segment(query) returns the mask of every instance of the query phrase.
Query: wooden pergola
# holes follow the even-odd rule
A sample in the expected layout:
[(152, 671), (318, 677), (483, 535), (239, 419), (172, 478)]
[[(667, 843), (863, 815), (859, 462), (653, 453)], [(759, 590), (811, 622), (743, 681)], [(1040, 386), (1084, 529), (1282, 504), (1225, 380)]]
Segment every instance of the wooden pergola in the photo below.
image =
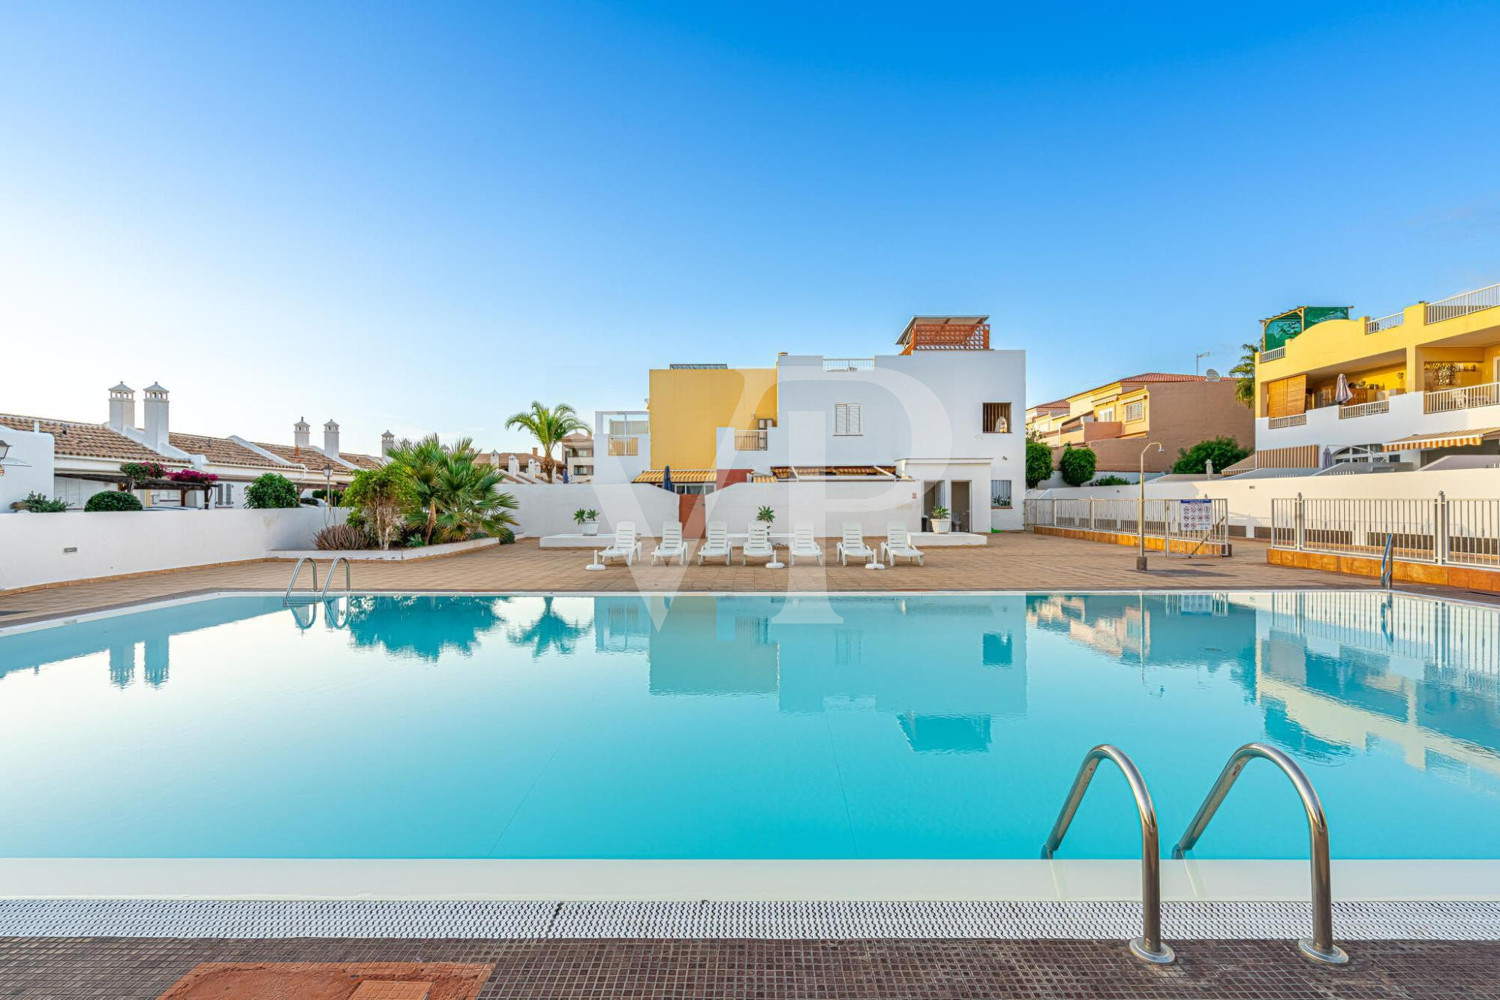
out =
[(904, 356), (917, 351), (935, 350), (946, 351), (967, 351), (988, 350), (990, 329), (987, 316), (944, 317), (928, 316), (915, 316), (907, 325), (897, 342)]

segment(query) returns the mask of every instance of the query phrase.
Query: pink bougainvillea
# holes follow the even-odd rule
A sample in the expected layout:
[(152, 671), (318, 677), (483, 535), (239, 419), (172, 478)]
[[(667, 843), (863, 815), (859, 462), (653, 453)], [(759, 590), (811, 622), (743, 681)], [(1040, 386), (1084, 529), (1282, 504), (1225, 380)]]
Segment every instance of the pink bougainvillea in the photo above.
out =
[(215, 482), (218, 478), (216, 474), (207, 473), (194, 469), (183, 469), (168, 473), (166, 477), (169, 481), (187, 484), (206, 484)]

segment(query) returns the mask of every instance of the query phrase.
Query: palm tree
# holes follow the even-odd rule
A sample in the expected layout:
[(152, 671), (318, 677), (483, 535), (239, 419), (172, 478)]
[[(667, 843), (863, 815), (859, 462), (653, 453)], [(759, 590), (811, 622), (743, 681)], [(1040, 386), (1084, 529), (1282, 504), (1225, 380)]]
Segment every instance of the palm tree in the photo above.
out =
[(464, 540), (478, 534), (509, 538), (516, 522), (509, 512), (518, 508), (514, 497), (498, 490), (503, 477), (497, 468), (479, 461), (471, 439), (463, 437), (450, 446), (441, 445), (436, 435), (431, 435), (413, 444), (404, 443), (389, 452), (391, 463), (406, 470), (418, 512), (413, 521), (421, 524), (424, 543)]
[(518, 427), (526, 430), (536, 439), (540, 447), (543, 471), (551, 479), (555, 481), (555, 470), (558, 464), (552, 457), (553, 448), (558, 445), (570, 434), (588, 429), (588, 425), (579, 418), (574, 408), (567, 404), (560, 404), (550, 409), (538, 401), (533, 401), (530, 410), (514, 414), (508, 418), (505, 425), (507, 429)]
[(1242, 344), (1244, 353), (1241, 359), (1229, 372), (1230, 376), (1239, 380), (1236, 389), (1236, 398), (1248, 408), (1253, 409), (1255, 404), (1255, 383), (1256, 361), (1260, 346), (1252, 343)]

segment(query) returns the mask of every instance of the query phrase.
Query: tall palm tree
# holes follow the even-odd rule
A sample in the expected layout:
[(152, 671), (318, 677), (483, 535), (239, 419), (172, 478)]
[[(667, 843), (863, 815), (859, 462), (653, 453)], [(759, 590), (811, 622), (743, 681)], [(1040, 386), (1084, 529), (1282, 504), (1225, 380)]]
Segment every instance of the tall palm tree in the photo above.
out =
[(423, 524), (423, 538), (425, 543), (430, 543), (437, 524), (440, 495), (439, 480), (441, 470), (447, 455), (435, 433), (414, 443), (404, 442), (388, 452), (390, 463), (405, 469), (420, 513), (413, 521), (421, 520)]
[(528, 431), (537, 441), (540, 447), (543, 470), (550, 480), (555, 481), (555, 471), (558, 464), (552, 457), (552, 451), (567, 436), (575, 432), (588, 430), (588, 426), (578, 416), (574, 408), (567, 404), (560, 404), (550, 409), (538, 401), (533, 401), (529, 410), (514, 414), (508, 418), (505, 425), (507, 429), (518, 427)]
[(1260, 348), (1258, 344), (1246, 343), (1242, 345), (1244, 353), (1240, 361), (1229, 371), (1229, 375), (1239, 380), (1236, 387), (1236, 398), (1248, 408), (1253, 409), (1255, 404), (1255, 382), (1256, 360)]

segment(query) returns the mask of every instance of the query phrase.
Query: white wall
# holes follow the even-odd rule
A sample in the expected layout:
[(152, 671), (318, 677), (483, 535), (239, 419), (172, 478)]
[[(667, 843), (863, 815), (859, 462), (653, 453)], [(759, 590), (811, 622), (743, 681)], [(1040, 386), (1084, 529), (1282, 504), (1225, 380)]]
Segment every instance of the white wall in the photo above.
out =
[[(0, 518), (0, 590), (83, 579), (263, 558), (274, 550), (313, 548), (313, 535), (324, 526), (324, 508), (302, 507), (282, 510), (237, 509), (35, 514), (16, 514)], [(336, 508), (333, 520), (341, 522), (346, 512)]]
[(618, 521), (633, 521), (642, 536), (657, 537), (662, 523), (678, 521), (678, 500), (676, 494), (651, 485), (595, 482), (586, 484), (506, 485), (502, 489), (517, 499), (520, 508), (513, 514), (519, 523), (519, 530), (530, 537), (558, 534), (577, 534), (580, 530), (573, 518), (574, 511), (581, 508), (598, 510), (599, 532), (612, 533)]
[(0, 465), (0, 514), (9, 514), (11, 502), (25, 499), (32, 492), (53, 496), (54, 460), (54, 439), (51, 434), (16, 430), (0, 426), (0, 439), (11, 445), (8, 454)]
[[(1383, 473), (1379, 474), (1303, 476), (1259, 479), (1231, 478), (1196, 482), (1147, 482), (1147, 499), (1224, 498), (1228, 501), (1231, 526), (1244, 526), (1251, 535), (1255, 527), (1270, 528), (1272, 499), (1302, 495), (1307, 498), (1356, 498), (1435, 499), (1441, 490), (1450, 499), (1471, 499), (1500, 497), (1500, 469), (1471, 469), (1447, 471)], [(1119, 487), (1089, 487), (1029, 491), (1028, 498), (1139, 498), (1139, 486)]]
[(841, 535), (843, 521), (860, 521), (865, 535), (884, 535), (890, 522), (899, 522), (912, 531), (918, 530), (920, 521), (920, 502), (917, 483), (893, 480), (886, 482), (739, 483), (708, 494), (705, 499), (705, 521), (725, 521), (731, 532), (745, 532), (761, 506), (770, 505), (777, 515), (773, 531), (790, 533), (794, 524), (812, 522), (816, 536), (835, 537)]

